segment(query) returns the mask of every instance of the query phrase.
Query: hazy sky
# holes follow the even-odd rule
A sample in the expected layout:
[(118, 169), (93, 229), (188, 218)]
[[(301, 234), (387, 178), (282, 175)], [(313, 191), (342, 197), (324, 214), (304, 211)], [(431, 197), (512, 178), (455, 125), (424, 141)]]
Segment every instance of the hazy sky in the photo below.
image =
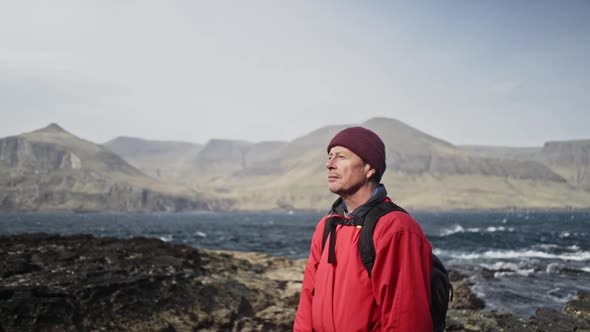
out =
[(359, 123), (376, 116), (392, 117), (453, 144), (472, 144), (522, 146), (541, 146), (545, 141), (590, 138), (590, 1), (471, 1), (250, 1), (0, 1), (0, 137), (18, 134), (55, 122), (76, 135), (100, 143), (121, 135), (161, 140), (179, 140), (203, 143), (212, 138), (260, 140), (292, 140), (324, 125)]

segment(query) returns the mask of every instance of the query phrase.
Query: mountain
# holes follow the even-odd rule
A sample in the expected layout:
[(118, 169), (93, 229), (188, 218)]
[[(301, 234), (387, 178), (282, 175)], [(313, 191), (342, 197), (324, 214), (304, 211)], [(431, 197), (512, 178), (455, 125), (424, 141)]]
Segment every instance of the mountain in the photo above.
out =
[[(548, 142), (544, 147), (516, 148), (457, 146), (422, 132), (395, 119), (374, 118), (360, 124), (336, 125), (322, 127), (289, 142), (252, 142), (236, 140), (212, 139), (203, 145), (183, 142), (150, 141), (137, 138), (119, 137), (100, 146), (78, 138), (53, 125), (38, 131), (0, 140), (0, 203), (3, 210), (39, 210), (56, 208), (125, 210), (130, 209), (155, 210), (176, 210), (190, 208), (206, 208), (242, 210), (297, 209), (326, 210), (337, 197), (328, 191), (325, 165), (329, 140), (342, 128), (359, 125), (372, 129), (384, 140), (387, 151), (387, 169), (382, 180), (394, 200), (408, 209), (545, 209), (590, 208), (589, 169), (588, 165), (590, 141)], [(173, 197), (182, 197), (183, 203), (176, 204), (160, 202), (174, 202)]]
[(241, 171), (268, 160), (269, 156), (273, 156), (284, 147), (286, 143), (277, 141), (273, 141), (254, 143), (244, 141), (232, 140), (212, 139), (206, 143), (204, 147), (193, 160), (192, 167), (201, 171), (212, 171), (224, 174), (230, 174)]
[[(125, 137), (119, 137), (104, 144), (107, 148), (121, 156), (131, 164), (147, 174), (166, 181), (185, 184), (190, 182), (195, 188), (212, 183), (229, 174), (238, 173), (238, 175), (252, 175), (258, 172), (267, 173), (266, 162), (269, 156), (273, 156), (287, 143), (278, 141), (271, 141), (256, 143), (236, 140), (214, 139), (209, 140), (205, 145), (183, 142), (174, 142), (154, 141)], [(262, 167), (264, 171), (257, 167)]]
[[(254, 143), (240, 141), (210, 140), (196, 157), (192, 166), (184, 170), (181, 177), (170, 177), (169, 181), (188, 184), (195, 189), (212, 192), (235, 203), (234, 207), (240, 209), (327, 209), (335, 198), (326, 188), (326, 170), (324, 166), (327, 155), (326, 147), (330, 139), (343, 128), (355, 125), (361, 125), (372, 129), (384, 140), (387, 151), (387, 168), (383, 180), (395, 200), (409, 208), (447, 209), (492, 208), (541, 208), (590, 207), (590, 193), (580, 190), (571, 183), (566, 173), (556, 171), (547, 164), (533, 158), (504, 158), (463, 148), (422, 132), (395, 119), (383, 118), (374, 118), (360, 124), (337, 125), (322, 127), (292, 141), (273, 145), (268, 142)], [(255, 161), (249, 155), (264, 145), (272, 147), (259, 154)]]
[[(467, 153), (449, 143), (421, 132), (395, 119), (375, 118), (361, 124), (377, 133), (386, 144), (387, 166), (390, 170), (409, 175), (434, 174), (445, 175), (463, 175), (472, 174), (476, 175), (510, 177), (520, 179), (529, 179), (566, 182), (563, 178), (542, 164), (530, 160), (516, 161), (481, 157)], [(319, 147), (327, 144), (333, 135), (347, 126), (336, 126), (322, 128), (296, 140), (285, 146), (275, 158), (283, 166), (278, 169), (285, 171), (297, 167), (304, 167), (309, 164), (315, 172), (320, 167), (323, 171), (323, 162), (326, 157), (326, 150)], [(273, 161), (269, 158), (263, 162)], [(262, 167), (255, 165), (251, 167)]]
[(190, 153), (194, 153), (196, 155), (203, 147), (199, 144), (185, 142), (163, 141), (146, 140), (139, 138), (121, 136), (114, 139), (102, 145), (106, 147), (112, 151), (122, 156), (139, 158), (140, 157), (150, 157), (155, 155), (174, 156), (183, 156)]
[(541, 151), (541, 160), (558, 174), (559, 174), (568, 180), (568, 182), (579, 188), (590, 191), (590, 140), (580, 140), (576, 141), (549, 142), (545, 143)]
[(554, 141), (546, 142), (543, 147), (516, 148), (500, 147), (465, 146), (460, 148), (473, 154), (490, 158), (498, 158), (510, 160), (522, 160), (535, 161), (545, 165), (555, 173), (567, 180), (567, 182), (576, 188), (588, 191), (590, 190), (590, 140), (574, 140), (570, 141)]
[[(518, 207), (561, 207), (573, 205), (578, 207), (590, 205), (590, 196), (572, 190), (563, 177), (550, 170), (546, 165), (533, 161), (503, 160), (472, 155), (449, 143), (421, 132), (394, 119), (376, 118), (360, 124), (373, 130), (380, 135), (386, 144), (388, 159), (384, 182), (398, 202), (409, 207), (440, 209)], [(350, 125), (324, 127), (289, 143), (275, 157), (270, 157), (266, 164), (274, 167), (274, 171), (258, 177), (237, 177), (235, 173), (227, 176), (226, 181), (231, 184), (228, 195), (244, 208), (251, 206), (264, 207), (307, 208), (326, 209), (335, 197), (327, 191), (325, 173), (326, 145), (336, 132)], [(551, 199), (553, 193), (562, 199)], [(251, 172), (259, 175), (263, 172)]]
[(103, 146), (122, 157), (132, 165), (146, 174), (156, 178), (165, 179), (176, 176), (180, 172), (189, 167), (194, 159), (203, 148), (203, 145), (184, 142), (162, 141), (145, 140), (140, 138), (126, 137), (118, 137), (103, 144)]
[(565, 180), (543, 165), (532, 161), (510, 161), (491, 158), (483, 158), (469, 154), (449, 143), (423, 133), (396, 120), (381, 118), (376, 118), (366, 122), (362, 125), (375, 131), (386, 142), (388, 161), (388, 167), (402, 173), (411, 174), (460, 175), (473, 175), (506, 177), (520, 179), (526, 179), (565, 182)]
[(66, 131), (57, 124), (52, 124), (45, 128), (15, 136), (0, 139), (0, 211), (37, 211), (60, 210), (88, 211), (103, 210), (134, 211), (175, 211), (185, 209), (210, 209), (215, 207), (216, 201), (185, 187), (156, 180), (146, 175), (117, 155), (101, 146), (79, 138)]
[(514, 147), (492, 146), (464, 145), (458, 147), (463, 150), (468, 151), (470, 154), (487, 158), (493, 158), (513, 160), (531, 160), (540, 161), (539, 157), (542, 147)]

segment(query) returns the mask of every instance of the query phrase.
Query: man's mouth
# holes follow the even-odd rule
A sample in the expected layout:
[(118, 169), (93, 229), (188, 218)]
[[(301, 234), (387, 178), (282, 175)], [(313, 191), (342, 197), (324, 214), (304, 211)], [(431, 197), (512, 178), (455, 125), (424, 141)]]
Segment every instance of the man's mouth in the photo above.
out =
[(339, 176), (335, 175), (329, 175), (328, 177), (328, 181), (331, 182), (333, 182), (339, 179)]

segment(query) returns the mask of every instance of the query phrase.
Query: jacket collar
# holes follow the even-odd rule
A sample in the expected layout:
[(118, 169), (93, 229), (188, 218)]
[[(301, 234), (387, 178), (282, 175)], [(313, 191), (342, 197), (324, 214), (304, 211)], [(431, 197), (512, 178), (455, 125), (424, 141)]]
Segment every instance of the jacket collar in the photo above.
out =
[(387, 190), (383, 184), (379, 184), (368, 201), (358, 207), (353, 211), (348, 214), (345, 203), (340, 196), (333, 204), (331, 209), (330, 214), (336, 214), (347, 217), (347, 219), (355, 220), (359, 221), (363, 221), (367, 213), (376, 205), (384, 201), (387, 197)]

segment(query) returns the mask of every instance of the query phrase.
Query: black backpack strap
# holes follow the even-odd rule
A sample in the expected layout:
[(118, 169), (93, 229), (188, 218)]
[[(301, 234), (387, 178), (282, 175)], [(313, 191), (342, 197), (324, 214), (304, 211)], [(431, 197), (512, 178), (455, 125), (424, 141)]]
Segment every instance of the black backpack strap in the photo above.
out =
[(435, 332), (442, 332), (445, 330), (446, 316), (449, 305), (449, 301), (453, 301), (453, 287), (449, 279), (448, 273), (443, 263), (436, 255), (432, 254), (433, 264), (431, 278), (431, 305), (430, 309), (433, 326)]
[(332, 205), (331, 212), (325, 218), (324, 224), (324, 228), (322, 240), (322, 246), (321, 248), (323, 252), (328, 236), (332, 234), (330, 238), (330, 244), (328, 262), (333, 264), (335, 259), (335, 251), (336, 225), (341, 222), (342, 217), (346, 212), (343, 207), (343, 200), (340, 196)]
[(333, 264), (335, 260), (336, 227), (338, 224), (362, 226), (359, 242), (359, 249), (362, 262), (368, 272), (370, 277), (376, 254), (372, 236), (377, 221), (384, 215), (393, 211), (398, 211), (407, 213), (404, 209), (392, 202), (384, 202), (386, 201), (377, 204), (369, 210), (361, 222), (347, 220), (337, 214), (327, 217), (324, 223), (324, 227), (322, 241), (322, 251), (324, 250), (329, 235), (330, 238), (329, 247), (328, 263)]
[(357, 220), (350, 220), (343, 217), (337, 214), (327, 217), (324, 224), (324, 228), (322, 242), (322, 252), (324, 250), (328, 236), (330, 237), (329, 246), (328, 259), (328, 263), (334, 264), (335, 260), (335, 254), (336, 232), (336, 226), (340, 224), (341, 225), (356, 226), (362, 226), (362, 223)]
[(364, 218), (364, 224), (361, 231), (359, 242), (359, 250), (362, 262), (368, 273), (369, 277), (371, 277), (376, 254), (373, 238), (374, 229), (378, 220), (387, 213), (395, 211), (399, 211), (408, 214), (404, 209), (392, 202), (382, 202), (371, 209)]
[(325, 221), (324, 224), (324, 228), (322, 242), (322, 252), (323, 250), (328, 237), (331, 232), (331, 228), (336, 225), (333, 223), (333, 219), (332, 219), (328, 216)]
[(335, 260), (335, 253), (336, 231), (336, 227), (337, 223), (334, 217), (328, 217), (325, 222), (322, 243), (322, 252), (324, 248), (328, 237), (330, 235), (328, 263), (333, 264)]

